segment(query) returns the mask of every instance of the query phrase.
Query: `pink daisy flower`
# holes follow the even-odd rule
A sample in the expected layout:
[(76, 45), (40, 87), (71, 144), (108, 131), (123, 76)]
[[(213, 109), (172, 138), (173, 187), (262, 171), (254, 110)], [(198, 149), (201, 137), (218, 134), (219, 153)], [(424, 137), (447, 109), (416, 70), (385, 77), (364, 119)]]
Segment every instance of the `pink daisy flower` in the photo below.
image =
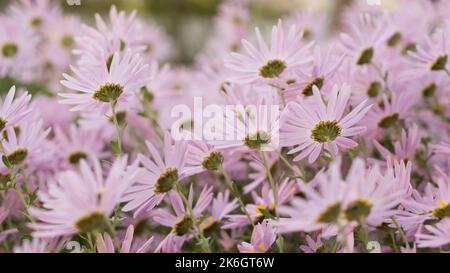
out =
[[(359, 222), (364, 221), (372, 227), (376, 227), (389, 220), (390, 216), (395, 215), (395, 209), (403, 199), (409, 190), (410, 185), (401, 182), (399, 178), (405, 178), (405, 174), (401, 173), (396, 176), (391, 172), (382, 173), (377, 165), (367, 170), (363, 159), (357, 158), (353, 162), (350, 170), (346, 178), (347, 184), (345, 203), (346, 208), (344, 212), (347, 221), (355, 221)], [(401, 184), (404, 188), (397, 186)], [(409, 183), (409, 176), (407, 181)]]
[[(320, 172), (312, 182), (299, 185), (306, 198), (296, 198), (291, 201), (292, 207), (284, 207), (280, 208), (281, 213), (290, 216), (290, 218), (282, 218), (275, 224), (281, 232), (306, 231), (314, 231), (329, 227), (334, 228), (338, 225), (352, 227), (357, 223), (365, 223), (373, 227), (377, 226), (388, 220), (390, 216), (395, 214), (395, 209), (405, 196), (409, 189), (409, 185), (405, 185), (400, 179), (404, 179), (404, 173), (394, 176), (392, 172), (381, 173), (378, 166), (367, 169), (363, 159), (357, 158), (351, 165), (348, 175), (344, 178), (340, 169), (340, 161), (334, 162), (326, 172)], [(405, 187), (398, 187), (398, 183)]]
[(138, 174), (130, 187), (126, 191), (121, 201), (127, 202), (122, 211), (130, 211), (134, 210), (135, 217), (144, 211), (148, 211), (155, 207), (164, 199), (168, 192), (172, 191), (176, 184), (185, 177), (185, 167), (187, 147), (185, 141), (176, 141), (173, 146), (172, 139), (169, 133), (166, 133), (164, 139), (164, 147), (162, 156), (154, 145), (147, 141), (146, 144), (151, 156), (149, 157), (139, 154), (135, 165), (142, 164), (142, 167), (134, 166)]
[(410, 114), (410, 109), (414, 103), (414, 101), (408, 93), (402, 92), (398, 94), (394, 92), (389, 98), (385, 93), (382, 97), (382, 102), (375, 104), (369, 112), (364, 119), (364, 124), (367, 124), (368, 129), (371, 134), (380, 134), (386, 130), (390, 128), (394, 128), (398, 126), (400, 122), (404, 121)]
[(72, 90), (76, 91), (76, 93), (58, 93), (63, 98), (60, 103), (72, 105), (71, 111), (89, 111), (98, 110), (106, 112), (112, 102), (127, 102), (130, 97), (137, 90), (148, 83), (149, 78), (148, 73), (148, 65), (144, 65), (141, 58), (128, 50), (124, 54), (117, 52), (114, 55), (109, 69), (106, 64), (81, 66), (77, 68), (71, 67), (75, 76), (71, 76), (67, 74), (63, 74), (65, 80), (61, 81), (62, 85)]
[(448, 34), (450, 31), (450, 22), (447, 22), (447, 30), (443, 29), (440, 29), (430, 36), (426, 36), (424, 45), (416, 45), (416, 51), (408, 51), (408, 55), (415, 61), (416, 67), (416, 72), (420, 73), (446, 71), (448, 74), (450, 67), (448, 61), (448, 54), (450, 54), (450, 45), (448, 42)]
[(270, 225), (267, 220), (256, 225), (253, 230), (251, 239), (250, 243), (244, 242), (238, 245), (239, 253), (265, 253), (272, 245), (276, 239), (276, 232), (275, 228)]
[(30, 209), (31, 214), (36, 218), (38, 222), (29, 225), (34, 231), (32, 236), (45, 238), (63, 236), (96, 231), (103, 232), (109, 229), (109, 218), (115, 207), (119, 202), (121, 196), (128, 184), (128, 179), (132, 179), (132, 174), (125, 175), (125, 169), (127, 165), (127, 156), (116, 160), (111, 167), (106, 177), (98, 160), (92, 160), (92, 167), (84, 160), (81, 161), (79, 171), (70, 170), (57, 174), (54, 181), (49, 183), (47, 192), (40, 191), (39, 198), (42, 203), (42, 208), (32, 207)]
[(353, 63), (357, 65), (364, 65), (371, 64), (377, 58), (384, 49), (386, 40), (389, 38), (389, 33), (385, 31), (386, 27), (385, 20), (371, 15), (367, 13), (365, 13), (357, 18), (355, 18), (356, 23), (351, 20), (346, 24), (349, 29), (349, 33), (343, 33), (340, 35), (341, 41), (341, 49), (348, 57), (352, 59)]
[(74, 62), (74, 58), (72, 51), (75, 45), (75, 38), (80, 32), (81, 18), (74, 16), (62, 16), (54, 20), (56, 21), (44, 29), (43, 29), (46, 40), (42, 48), (43, 54), (41, 58), (42, 65), (44, 66), (48, 75), (43, 76), (53, 79), (56, 75), (59, 79), (61, 73), (67, 70), (70, 64)]
[(30, 109), (29, 104), (31, 97), (27, 92), (22, 93), (18, 98), (14, 98), (16, 90), (15, 86), (12, 86), (8, 92), (8, 93), (4, 100), (0, 100), (0, 131), (16, 125), (21, 121), (29, 114), (31, 113), (32, 109)]
[[(120, 253), (145, 253), (149, 251), (150, 246), (153, 241), (153, 236), (142, 244), (143, 245), (136, 246), (133, 243), (133, 237), (135, 229), (133, 225), (130, 225), (127, 229), (124, 237), (122, 243), (121, 241)], [(97, 237), (97, 253), (116, 253), (116, 248), (114, 242), (109, 234), (105, 232)]]
[(312, 96), (313, 92), (312, 89), (314, 85), (318, 87), (319, 90), (327, 90), (332, 87), (334, 82), (333, 79), (345, 56), (336, 56), (333, 44), (325, 49), (321, 48), (318, 44), (313, 50), (314, 58), (311, 66), (301, 67), (294, 70), (294, 76), (292, 79), (288, 78), (287, 82), (293, 81), (294, 83), (288, 85), (285, 89), (286, 97), (295, 97), (299, 95), (304, 96)]
[[(164, 209), (157, 209), (155, 213), (154, 220), (161, 225), (169, 227), (172, 229), (168, 236), (173, 235), (171, 236), (181, 237), (185, 242), (194, 236), (191, 234), (199, 231), (195, 229), (193, 219), (197, 219), (201, 217), (202, 213), (207, 209), (211, 202), (213, 197), (212, 192), (212, 187), (204, 187), (199, 196), (195, 206), (193, 206), (193, 201), (194, 195), (192, 186), (189, 191), (188, 200), (189, 205), (192, 209), (193, 215), (189, 215), (189, 211), (185, 206), (178, 192), (172, 191), (169, 194), (169, 199), (175, 215)], [(157, 249), (161, 247), (164, 242), (167, 238), (160, 243)]]
[(450, 219), (446, 218), (439, 222), (434, 225), (425, 225), (415, 236), (417, 243), (418, 248), (434, 248), (444, 246), (450, 244)]
[(230, 193), (227, 189), (224, 193), (220, 192), (212, 201), (212, 203), (208, 213), (209, 216), (202, 220), (199, 226), (202, 230), (206, 230), (210, 228), (216, 224), (220, 224), (223, 219), (228, 217), (231, 212), (238, 207), (236, 198), (229, 202), (230, 197)]
[[(32, 165), (32, 166), (37, 163), (43, 152), (45, 152), (45, 148), (44, 144), (47, 136), (50, 132), (51, 128), (43, 130), (42, 126), (43, 122), (40, 120), (33, 123), (25, 123), (20, 126), (20, 132), (18, 132), (12, 127), (7, 128), (6, 132), (7, 138), (3, 138), (1, 142), (8, 164), (15, 165), (20, 165), (26, 163)], [(4, 160), (1, 164), (5, 164)]]
[(320, 237), (321, 236), (317, 236), (317, 238), (315, 241), (310, 235), (306, 235), (305, 239), (306, 243), (305, 245), (301, 245), (299, 248), (305, 253), (314, 253), (319, 252), (322, 247), (324, 246)]
[(32, 238), (34, 239), (30, 240), (25, 239), (21, 245), (19, 246), (14, 247), (14, 253), (50, 253), (49, 246), (48, 242), (39, 238)]
[(437, 187), (427, 183), (422, 193), (417, 190), (413, 190), (412, 194), (409, 198), (405, 198), (401, 203), (401, 207), (396, 214), (397, 220), (408, 233), (409, 234), (414, 234), (418, 229), (421, 224), (428, 220), (439, 220), (450, 216), (450, 194), (449, 179), (447, 176), (443, 177), (441, 176), (436, 180)]
[(443, 141), (438, 144), (431, 144), (430, 146), (433, 150), (436, 153), (441, 154), (450, 155), (450, 143), (446, 142)]
[(40, 30), (48, 26), (52, 23), (54, 19), (60, 17), (62, 13), (60, 6), (58, 5), (56, 1), (48, 0), (20, 0), (17, 4), (10, 6), (10, 12), (12, 16), (28, 27), (35, 28)]
[[(275, 205), (274, 196), (270, 187), (268, 183), (263, 185), (261, 191), (261, 195), (260, 195), (254, 191), (250, 192), (252, 193), (253, 203), (247, 204), (246, 209), (250, 216), (253, 222), (257, 221), (259, 219), (264, 216), (263, 211), (270, 214), (274, 214)], [(284, 205), (291, 201), (294, 196), (298, 191), (296, 181), (290, 181), (287, 177), (277, 188), (277, 197), (279, 206)], [(233, 228), (245, 226), (251, 224), (247, 216), (239, 214), (235, 215), (233, 214), (228, 217), (228, 221), (223, 226), (223, 228)]]
[(109, 66), (111, 64), (112, 58), (116, 52), (124, 52), (129, 50), (135, 53), (145, 50), (145, 45), (140, 43), (139, 40), (142, 34), (139, 34), (140, 30), (136, 17), (136, 11), (132, 11), (130, 15), (128, 15), (123, 11), (118, 11), (116, 7), (112, 4), (109, 14), (110, 24), (106, 23), (99, 14), (95, 14), (95, 18), (96, 28), (90, 27), (86, 25), (82, 25), (83, 34), (75, 38), (76, 50), (74, 50), (75, 55), (81, 55), (78, 64), (82, 65), (85, 64), (87, 65), (93, 61), (100, 64), (104, 63)]
[(315, 85), (313, 88), (313, 102), (309, 103), (299, 100), (294, 102), (290, 102), (282, 114), (281, 122), (280, 143), (282, 147), (298, 146), (290, 150), (288, 154), (293, 154), (301, 151), (301, 153), (294, 158), (295, 162), (309, 156), (308, 162), (312, 163), (317, 159), (324, 148), (331, 154), (337, 156), (339, 148), (349, 148), (356, 147), (357, 143), (348, 137), (359, 135), (365, 131), (365, 127), (361, 126), (355, 126), (364, 116), (370, 109), (371, 105), (367, 106), (365, 101), (360, 104), (356, 107), (348, 114), (343, 116), (350, 96), (350, 89), (348, 85), (343, 85), (340, 89), (335, 85), (330, 93), (328, 101), (324, 101), (319, 90)]
[(207, 171), (215, 171), (219, 169), (222, 165), (224, 158), (222, 152), (216, 149), (212, 146), (203, 141), (189, 141), (188, 143), (186, 163), (186, 174), (189, 175), (201, 173)]
[(272, 151), (278, 149), (279, 139), (279, 117), (280, 119), (279, 107), (271, 94), (266, 96), (261, 95), (256, 102), (256, 104), (246, 107), (242, 105), (236, 105), (232, 107), (223, 107), (224, 125), (216, 127), (216, 131), (209, 143), (219, 149), (227, 149), (239, 151), (246, 151), (257, 150)]
[(381, 145), (378, 141), (374, 140), (374, 144), (376, 148), (383, 158), (384, 160), (407, 161), (413, 161), (415, 156), (416, 149), (417, 149), (419, 144), (420, 138), (418, 131), (418, 127), (415, 123), (408, 131), (408, 133), (402, 128), (401, 139), (394, 143), (394, 151), (392, 152), (387, 149)]
[(289, 31), (285, 37), (284, 27), (280, 19), (278, 24), (272, 28), (270, 48), (266, 44), (258, 28), (256, 28), (256, 32), (258, 48), (246, 40), (242, 40), (242, 44), (245, 50), (245, 54), (237, 53), (231, 53), (230, 59), (226, 61), (225, 65), (232, 70), (236, 72), (236, 81), (243, 83), (266, 82), (273, 82), (282, 77), (286, 72), (291, 70), (311, 61), (312, 59), (309, 55), (309, 50), (313, 43), (306, 44), (305, 46), (301, 40), (302, 34), (294, 25), (290, 27)]
[(103, 151), (105, 144), (99, 137), (99, 131), (91, 130), (84, 130), (72, 124), (66, 134), (60, 127), (55, 127), (55, 136), (54, 140), (58, 148), (57, 153), (62, 161), (64, 166), (77, 165), (82, 159), (101, 158), (108, 154)]
[(20, 24), (8, 17), (0, 17), (0, 48), (1, 52), (0, 57), (0, 77), (8, 76), (17, 77), (18, 79), (30, 81), (34, 77), (33, 70), (37, 66), (36, 49), (39, 41), (37, 35), (30, 29)]

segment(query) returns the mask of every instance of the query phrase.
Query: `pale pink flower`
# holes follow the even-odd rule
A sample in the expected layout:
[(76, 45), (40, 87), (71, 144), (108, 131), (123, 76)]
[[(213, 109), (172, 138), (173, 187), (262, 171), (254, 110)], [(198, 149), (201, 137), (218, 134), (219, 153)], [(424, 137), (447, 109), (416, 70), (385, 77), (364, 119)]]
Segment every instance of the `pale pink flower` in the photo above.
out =
[(283, 76), (287, 72), (304, 64), (309, 62), (312, 58), (307, 54), (312, 44), (304, 45), (301, 40), (302, 34), (294, 25), (290, 27), (286, 36), (285, 34), (284, 27), (280, 19), (277, 25), (272, 28), (270, 47), (269, 49), (258, 28), (256, 28), (256, 32), (258, 48), (246, 40), (241, 41), (245, 50), (245, 54), (237, 53), (231, 53), (230, 59), (226, 61), (226, 66), (236, 72), (236, 81), (242, 83), (267, 82), (275, 82)]
[[(133, 241), (134, 230), (135, 230), (133, 225), (131, 225), (127, 228), (125, 236), (121, 242), (120, 253), (147, 253), (150, 246), (153, 241), (153, 236), (149, 239), (143, 244), (139, 246), (134, 246)], [(97, 237), (97, 253), (116, 253), (116, 248), (114, 242), (109, 234), (105, 232), (104, 234)]]
[(324, 148), (334, 156), (338, 155), (339, 147), (344, 148), (351, 148), (357, 146), (356, 142), (349, 137), (361, 135), (365, 130), (365, 126), (355, 126), (370, 109), (371, 105), (367, 106), (365, 101), (360, 104), (349, 113), (344, 115), (350, 95), (350, 89), (348, 85), (344, 85), (340, 88), (334, 86), (329, 96), (328, 101), (324, 101), (320, 92), (316, 86), (313, 87), (313, 97), (314, 101), (310, 103), (300, 100), (294, 102), (290, 102), (287, 107), (283, 112), (281, 122), (280, 143), (282, 147), (298, 146), (290, 150), (288, 154), (301, 153), (294, 158), (295, 162), (309, 156), (309, 162), (312, 163), (317, 159)]
[(129, 50), (123, 53), (116, 52), (113, 57), (109, 68), (106, 63), (94, 65), (89, 65), (77, 67), (70, 67), (75, 75), (71, 76), (67, 74), (63, 74), (65, 80), (60, 81), (62, 85), (76, 92), (74, 93), (58, 93), (63, 98), (60, 103), (72, 105), (71, 111), (89, 111), (98, 110), (105, 113), (110, 107), (110, 103), (115, 101), (122, 102), (127, 102), (135, 91), (147, 84), (149, 80), (148, 70), (148, 65), (142, 63), (142, 60), (139, 55), (134, 54)]
[(450, 244), (450, 219), (446, 218), (439, 222), (434, 225), (425, 225), (415, 236), (417, 243), (418, 248), (425, 248), (429, 247), (434, 248), (444, 246)]
[(29, 114), (31, 113), (32, 109), (28, 106), (31, 99), (31, 95), (26, 92), (22, 93), (20, 96), (15, 98), (15, 94), (16, 90), (15, 86), (12, 86), (8, 92), (8, 93), (4, 100), (0, 100), (0, 131), (16, 125), (21, 121)]
[(250, 243), (244, 242), (238, 245), (239, 252), (244, 253), (263, 253), (267, 251), (272, 245), (276, 239), (276, 230), (269, 224), (267, 220), (262, 223), (260, 223), (254, 227)]
[(171, 136), (166, 132), (164, 139), (164, 147), (162, 155), (154, 145), (147, 141), (146, 144), (151, 156), (149, 158), (139, 153), (138, 159), (135, 165), (142, 164), (142, 167), (136, 166), (135, 167), (138, 174), (130, 187), (126, 191), (121, 201), (128, 203), (123, 207), (123, 211), (134, 211), (135, 216), (139, 215), (141, 212), (150, 210), (159, 204), (164, 199), (168, 192), (172, 191), (176, 184), (185, 177), (186, 145), (185, 141), (177, 141), (173, 145)]
[(37, 219), (38, 223), (31, 223), (30, 226), (34, 231), (32, 236), (45, 238), (63, 236), (95, 231), (106, 231), (109, 227), (109, 217), (120, 200), (120, 198), (128, 184), (129, 179), (132, 179), (132, 174), (125, 175), (125, 169), (127, 166), (127, 157), (117, 158), (109, 170), (109, 172), (106, 177), (98, 160), (91, 160), (92, 166), (89, 166), (85, 160), (81, 160), (79, 171), (68, 170), (57, 174), (54, 181), (49, 182), (48, 188), (48, 192), (39, 192), (39, 198), (43, 204), (42, 208), (32, 207), (30, 209), (31, 214)]

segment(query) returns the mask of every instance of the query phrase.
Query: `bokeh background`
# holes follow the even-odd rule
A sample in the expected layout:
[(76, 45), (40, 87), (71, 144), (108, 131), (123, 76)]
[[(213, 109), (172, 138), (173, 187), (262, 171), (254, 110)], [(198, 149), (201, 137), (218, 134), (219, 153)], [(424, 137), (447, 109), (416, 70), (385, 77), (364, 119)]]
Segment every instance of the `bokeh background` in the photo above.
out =
[[(92, 22), (95, 13), (106, 14), (112, 4), (116, 5), (119, 9), (127, 11), (137, 10), (140, 17), (144, 19), (148, 17), (162, 26), (174, 42), (170, 62), (188, 64), (192, 62), (197, 52), (201, 51), (205, 41), (212, 31), (212, 19), (216, 14), (222, 0), (81, 0), (81, 6), (69, 5), (67, 0), (60, 0), (66, 13), (75, 13), (82, 16), (85, 22)], [(349, 4), (353, 1), (368, 1), (366, 0), (241, 0), (250, 2), (251, 12), (251, 25), (268, 28), (279, 18), (294, 11), (304, 9), (315, 10), (319, 9), (328, 13), (331, 19), (329, 27), (330, 31), (338, 26), (339, 13), (343, 6)], [(18, 0), (0, 0), (0, 11), (10, 3)], [(395, 3), (395, 0), (381, 0), (382, 7), (388, 7)]]

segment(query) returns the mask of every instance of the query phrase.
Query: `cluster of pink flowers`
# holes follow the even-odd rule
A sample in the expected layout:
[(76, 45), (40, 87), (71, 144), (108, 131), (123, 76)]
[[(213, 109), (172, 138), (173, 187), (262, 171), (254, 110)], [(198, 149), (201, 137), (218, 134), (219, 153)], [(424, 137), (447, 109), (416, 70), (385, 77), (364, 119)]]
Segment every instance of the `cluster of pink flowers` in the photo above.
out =
[[(320, 11), (295, 11), (278, 20), (272, 28), (261, 27), (254, 30), (250, 5), (259, 5), (254, 1), (227, 0), (221, 3), (214, 22), (214, 31), (192, 65), (169, 64), (170, 40), (160, 26), (138, 17), (137, 12), (126, 13), (112, 6), (107, 17), (96, 14), (93, 25), (84, 25), (80, 17), (63, 13), (56, 0), (17, 0), (0, 14), (0, 84), (8, 83), (0, 102), (0, 252), (71, 252), (76, 245), (81, 252), (238, 252), (244, 253), (281, 252), (371, 252), (377, 243), (381, 252), (450, 252), (450, 61), (450, 5), (447, 1), (397, 0), (395, 7), (385, 8), (359, 1), (344, 7), (338, 24)], [(215, 119), (211, 115), (181, 120), (173, 117), (173, 109), (182, 104), (193, 112), (198, 111), (194, 98), (201, 98), (204, 105), (216, 105), (220, 110), (230, 105), (239, 106)], [(193, 132), (212, 122), (221, 138), (206, 139)], [(263, 110), (274, 106), (278, 114), (270, 116)]]

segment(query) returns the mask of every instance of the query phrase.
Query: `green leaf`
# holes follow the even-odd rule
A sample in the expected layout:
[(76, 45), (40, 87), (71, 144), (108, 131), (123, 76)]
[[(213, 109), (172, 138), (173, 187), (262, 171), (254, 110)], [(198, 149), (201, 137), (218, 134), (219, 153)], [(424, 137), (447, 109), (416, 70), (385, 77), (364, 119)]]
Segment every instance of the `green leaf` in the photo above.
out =
[(265, 218), (274, 219), (275, 219), (275, 216), (269, 211), (265, 209), (260, 208), (259, 211), (262, 213)]
[(420, 141), (422, 145), (424, 145), (426, 148), (428, 145), (431, 141), (432, 140), (431, 137), (427, 136), (429, 137), (422, 137)]
[(324, 249), (320, 251), (331, 253), (332, 252), (337, 240), (337, 237), (335, 236), (333, 236), (328, 239), (322, 239)]
[(110, 142), (111, 144), (112, 149), (116, 154), (120, 154), (120, 147), (118, 142), (116, 141), (112, 141)]
[(284, 252), (283, 248), (284, 250), (284, 239), (282, 235), (279, 235), (277, 241), (276, 239), (276, 244), (278, 248), (280, 253), (283, 253)]
[(12, 166), (12, 165), (9, 161), (6, 155), (2, 155), (2, 160), (4, 164), (8, 169), (13, 167)]
[(231, 183), (231, 189), (234, 195), (238, 197), (240, 197), (240, 191), (237, 185), (233, 180)]

